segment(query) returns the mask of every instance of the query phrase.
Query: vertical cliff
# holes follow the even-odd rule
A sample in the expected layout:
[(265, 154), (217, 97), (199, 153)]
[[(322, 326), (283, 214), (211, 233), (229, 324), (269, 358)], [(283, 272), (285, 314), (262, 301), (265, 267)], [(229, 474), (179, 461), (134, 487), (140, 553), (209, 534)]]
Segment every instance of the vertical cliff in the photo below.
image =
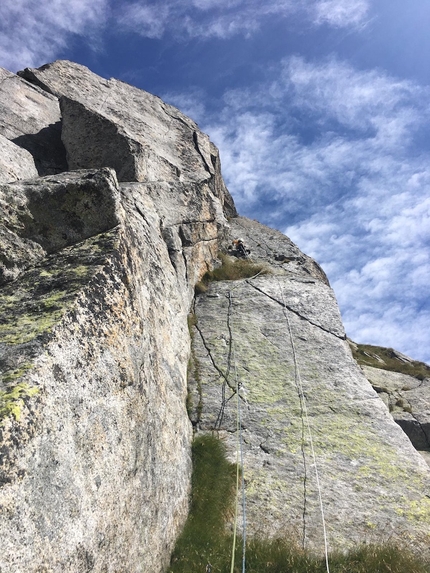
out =
[[(426, 548), (430, 523), (429, 470), (356, 364), (347, 343), (335, 297), (321, 268), (280, 233), (237, 215), (232, 199), (223, 182), (218, 151), (192, 120), (154, 96), (117, 80), (106, 80), (71, 62), (60, 61), (16, 74), (0, 71), (0, 375), (0, 573), (37, 572), (163, 572), (187, 515), (190, 489), (192, 431), (216, 431), (225, 439), (231, 459), (236, 458), (235, 384), (240, 383), (249, 533), (271, 537), (292, 530), (306, 548), (322, 551), (321, 500), (325, 511), (329, 547), (344, 549), (361, 541), (403, 538), (415, 549)], [(219, 262), (216, 255), (241, 235), (266, 273), (251, 278), (211, 283), (208, 290), (194, 299), (194, 285)]]

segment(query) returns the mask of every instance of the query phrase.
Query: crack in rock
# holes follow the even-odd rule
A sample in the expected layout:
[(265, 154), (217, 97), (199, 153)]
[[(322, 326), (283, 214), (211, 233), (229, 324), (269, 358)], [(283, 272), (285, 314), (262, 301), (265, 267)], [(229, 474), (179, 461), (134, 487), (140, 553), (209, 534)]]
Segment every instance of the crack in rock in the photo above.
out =
[(346, 340), (346, 335), (341, 336), (318, 324), (314, 322), (308, 318), (304, 316), (294, 309), (276, 298), (270, 295), (258, 287), (254, 285), (248, 280), (244, 281), (253, 288), (262, 294), (266, 296), (284, 308), (290, 311), (296, 315), (300, 318), (306, 321), (310, 324), (318, 328), (327, 333), (332, 335), (341, 340)]

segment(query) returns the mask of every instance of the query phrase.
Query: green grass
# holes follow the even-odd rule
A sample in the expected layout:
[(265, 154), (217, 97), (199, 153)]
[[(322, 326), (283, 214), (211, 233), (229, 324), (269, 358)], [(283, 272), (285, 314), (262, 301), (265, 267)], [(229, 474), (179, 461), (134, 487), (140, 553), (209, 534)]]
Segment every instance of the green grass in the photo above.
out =
[(262, 274), (266, 274), (269, 272), (265, 265), (259, 264), (247, 259), (237, 259), (224, 254), (220, 254), (219, 257), (222, 263), (220, 267), (218, 267), (211, 271), (206, 272), (201, 281), (196, 284), (195, 288), (196, 294), (198, 294), (206, 292), (210, 282), (215, 281), (237, 280), (252, 277), (259, 273)]
[(405, 374), (409, 375), (421, 380), (430, 377), (430, 366), (424, 363), (418, 361), (404, 362), (397, 357), (395, 351), (391, 348), (387, 348), (376, 346), (352, 343), (354, 344), (350, 344), (353, 355), (358, 364)]
[[(192, 493), (189, 516), (183, 532), (172, 555), (168, 573), (204, 573), (207, 563), (212, 564), (212, 573), (230, 573), (232, 542), (232, 536), (225, 528), (226, 518), (232, 516), (233, 510), (236, 466), (226, 461), (224, 444), (211, 435), (199, 435), (195, 440), (193, 446), (193, 462)], [(349, 553), (332, 553), (329, 557), (330, 573), (430, 573), (430, 563), (418, 558), (407, 550), (389, 544), (382, 546), (364, 544)], [(294, 539), (279, 539), (269, 540), (254, 538), (247, 543), (246, 554), (246, 573), (326, 573), (325, 559), (313, 556), (298, 546)], [(234, 573), (242, 573), (242, 545), (240, 537), (237, 542)]]
[(188, 573), (204, 571), (208, 561), (215, 567), (214, 571), (224, 570), (225, 560), (228, 556), (229, 546), (229, 540), (225, 532), (225, 521), (232, 508), (236, 475), (236, 466), (227, 462), (223, 442), (210, 435), (201, 435), (194, 440), (192, 453), (193, 460), (192, 492), (189, 516), (183, 532), (178, 541), (172, 556), (169, 573)]

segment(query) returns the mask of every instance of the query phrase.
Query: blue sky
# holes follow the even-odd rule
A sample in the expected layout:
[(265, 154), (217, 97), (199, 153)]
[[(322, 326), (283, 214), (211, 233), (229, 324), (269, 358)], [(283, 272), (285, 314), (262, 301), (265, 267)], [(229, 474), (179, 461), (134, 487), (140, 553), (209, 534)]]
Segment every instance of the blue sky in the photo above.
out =
[(323, 266), (336, 293), (348, 335), (358, 342), (390, 346), (430, 364), (430, 252), (430, 1), (424, 0), (169, 0), (118, 2), (107, 0), (2, 0), (0, 11), (0, 65), (13, 71), (63, 58), (79, 62), (104, 77), (116, 77), (162, 97), (192, 117), (220, 148), (224, 177), (241, 213), (282, 230)]

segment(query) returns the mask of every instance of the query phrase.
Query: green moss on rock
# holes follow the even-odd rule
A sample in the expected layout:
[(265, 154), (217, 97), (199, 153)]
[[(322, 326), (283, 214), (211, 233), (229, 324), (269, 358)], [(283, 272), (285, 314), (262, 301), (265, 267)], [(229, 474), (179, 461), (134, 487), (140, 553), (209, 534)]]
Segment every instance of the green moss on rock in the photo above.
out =
[(39, 336), (50, 332), (72, 305), (78, 294), (106, 261), (106, 255), (114, 249), (118, 231), (114, 230), (88, 239), (77, 245), (64, 249), (59, 253), (46, 258), (41, 265), (26, 272), (15, 282), (7, 284), (2, 290), (2, 295), (0, 299), (0, 338), (1, 342), (14, 345), (27, 343)]
[(4, 391), (0, 391), (0, 423), (6, 418), (13, 416), (19, 422), (21, 415), (24, 404), (24, 398), (36, 395), (40, 390), (36, 387), (30, 387), (27, 383), (21, 382), (15, 386)]

